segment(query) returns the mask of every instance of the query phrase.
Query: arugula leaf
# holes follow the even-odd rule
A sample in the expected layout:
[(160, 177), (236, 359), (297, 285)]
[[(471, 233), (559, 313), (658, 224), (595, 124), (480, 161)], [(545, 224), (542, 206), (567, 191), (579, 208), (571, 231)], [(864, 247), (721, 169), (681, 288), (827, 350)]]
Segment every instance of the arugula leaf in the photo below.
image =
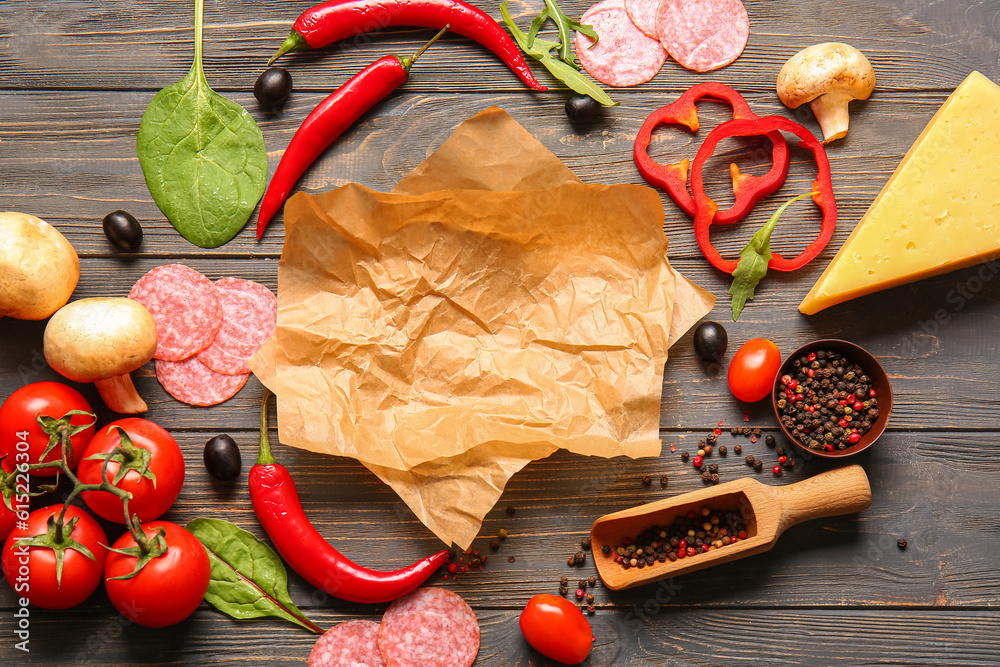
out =
[(733, 296), (731, 305), (734, 323), (737, 320), (747, 300), (754, 300), (754, 291), (760, 280), (766, 275), (768, 263), (772, 257), (772, 253), (770, 249), (770, 239), (779, 217), (790, 204), (816, 193), (810, 192), (798, 196), (786, 202), (778, 208), (765, 225), (755, 233), (750, 241), (740, 254), (740, 259), (733, 273), (733, 282), (728, 292)]
[[(507, 8), (508, 2), (502, 2), (500, 6), (503, 19), (515, 41), (526, 54), (541, 63), (550, 73), (577, 93), (590, 96), (596, 101), (605, 106), (617, 106), (619, 103), (612, 100), (605, 91), (572, 66), (561, 60), (552, 56), (551, 51), (561, 45), (559, 43), (536, 37), (532, 39), (521, 30), (513, 20)], [(536, 25), (533, 21), (532, 28)]]
[(187, 524), (186, 529), (196, 536), (207, 549), (211, 564), (211, 579), (205, 599), (220, 611), (236, 619), (250, 619), (268, 617), (284, 619), (319, 634), (323, 631), (307, 619), (291, 600), (287, 588), (287, 573), (281, 559), (273, 550), (250, 533), (229, 522), (217, 519), (197, 518)]
[(182, 80), (158, 92), (146, 108), (137, 135), (137, 152), (147, 185), (157, 205), (175, 228), (187, 239), (200, 247), (213, 248), (228, 242), (243, 228), (264, 192), (268, 166), (263, 136), (255, 121), (244, 108), (214, 92), (208, 84), (203, 71), (202, 50), (203, 15), (204, 0), (195, 0), (194, 37), (195, 54), (192, 68)]
[(576, 68), (575, 63), (570, 53), (570, 47), (571, 31), (576, 30), (591, 38), (594, 43), (588, 48), (593, 48), (600, 38), (591, 25), (584, 25), (568, 17), (559, 7), (554, 0), (545, 0), (546, 7), (551, 17), (557, 26), (561, 44), (559, 48), (559, 55), (562, 61)]

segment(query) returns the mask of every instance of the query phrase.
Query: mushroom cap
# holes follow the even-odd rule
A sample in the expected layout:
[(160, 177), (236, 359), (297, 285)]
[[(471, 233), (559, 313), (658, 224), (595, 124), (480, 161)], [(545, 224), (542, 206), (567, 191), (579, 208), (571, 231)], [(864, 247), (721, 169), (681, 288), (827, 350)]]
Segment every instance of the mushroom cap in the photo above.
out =
[(51, 367), (68, 379), (79, 382), (92, 382), (126, 374), (142, 366), (152, 358), (156, 348), (157, 334), (155, 323), (150, 313), (142, 304), (127, 298), (88, 298), (72, 302), (59, 310), (49, 320), (44, 333), (44, 355)]
[(70, 299), (79, 279), (79, 260), (75, 249), (61, 233), (48, 223), (32, 215), (15, 212), (0, 212), (0, 315), (27, 320), (41, 320), (50, 316)]
[(867, 99), (875, 88), (875, 71), (866, 57), (855, 47), (840, 42), (826, 42), (807, 47), (794, 55), (784, 64), (778, 75), (776, 90), (783, 104), (793, 109), (822, 95), (834, 92), (842, 93), (852, 99)]

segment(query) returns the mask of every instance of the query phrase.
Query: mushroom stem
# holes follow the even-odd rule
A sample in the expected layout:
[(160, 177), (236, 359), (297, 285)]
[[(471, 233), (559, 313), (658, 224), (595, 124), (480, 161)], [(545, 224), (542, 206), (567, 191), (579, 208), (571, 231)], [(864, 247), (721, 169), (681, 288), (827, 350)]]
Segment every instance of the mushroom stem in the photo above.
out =
[(148, 407), (136, 390), (129, 374), (125, 374), (114, 377), (95, 381), (94, 383), (104, 402), (108, 408), (117, 413), (124, 414), (136, 414), (146, 412)]
[(834, 91), (818, 97), (811, 102), (810, 106), (822, 130), (824, 137), (824, 145), (844, 137), (848, 132), (849, 123), (848, 104), (853, 97), (850, 93), (839, 91)]

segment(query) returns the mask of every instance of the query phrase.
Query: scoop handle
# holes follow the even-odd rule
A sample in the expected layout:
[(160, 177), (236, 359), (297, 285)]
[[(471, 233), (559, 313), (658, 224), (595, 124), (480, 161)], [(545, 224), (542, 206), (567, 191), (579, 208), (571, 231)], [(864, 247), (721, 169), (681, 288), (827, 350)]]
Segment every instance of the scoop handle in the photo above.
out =
[(854, 464), (822, 473), (806, 480), (791, 485), (774, 488), (781, 507), (781, 517), (779, 533), (791, 526), (807, 520), (858, 512), (870, 507), (872, 498), (870, 484), (864, 469), (859, 465)]

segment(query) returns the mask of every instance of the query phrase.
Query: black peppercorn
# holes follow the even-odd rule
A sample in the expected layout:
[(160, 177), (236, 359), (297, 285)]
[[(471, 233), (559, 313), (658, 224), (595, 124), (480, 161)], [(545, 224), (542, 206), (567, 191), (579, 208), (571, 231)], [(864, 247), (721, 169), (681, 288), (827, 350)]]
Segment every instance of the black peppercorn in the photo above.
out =
[(587, 585), (587, 580), (585, 579), (580, 579), (578, 582), (578, 588), (584, 589)]
[(515, 556), (512, 555), (508, 557), (508, 562), (510, 563), (514, 563), (516, 559), (515, 560)]
[(746, 426), (741, 428), (741, 433), (744, 435), (751, 435), (752, 431), (751, 427)]
[(560, 584), (564, 586), (568, 586), (568, 577), (566, 576), (561, 576), (560, 579)]
[(782, 456), (785, 455), (785, 451), (784, 447), (780, 446), (778, 447), (777, 447), (775, 451), (778, 456)]
[(575, 558), (572, 556), (570, 556), (567, 561), (568, 566), (572, 566), (576, 564)]
[(734, 425), (731, 429), (731, 434), (734, 435), (738, 435), (742, 432), (741, 431), (740, 427)]
[(717, 441), (717, 436), (713, 433), (707, 437), (707, 444), (714, 445)]
[(588, 579), (587, 581), (589, 586), (592, 587), (596, 585), (597, 580), (595, 576), (591, 575)]
[(590, 550), (591, 548), (591, 539), (588, 537), (581, 539), (581, 548), (585, 550)]
[(760, 472), (763, 468), (763, 461), (760, 459), (755, 459), (753, 463), (754, 470), (758, 472)]
[(746, 455), (745, 460), (746, 464), (750, 466), (754, 465), (755, 459), (755, 457), (751, 455)]
[(705, 470), (702, 474), (702, 481), (707, 483), (711, 481), (711, 473)]
[(506, 509), (506, 513), (510, 516), (512, 517), (515, 515), (516, 511), (514, 507), (509, 505)]
[(651, 485), (652, 479), (650, 475), (647, 474), (643, 476), (641, 481), (644, 486), (648, 486)]
[(606, 544), (602, 546), (602, 553), (605, 555), (610, 555), (610, 554), (612, 550), (610, 546)]
[(573, 560), (578, 564), (583, 564), (586, 560), (586, 556), (585, 552), (581, 551), (577, 551), (574, 555)]
[(776, 443), (776, 440), (774, 436), (770, 434), (769, 434), (765, 436), (765, 443), (769, 446), (773, 447)]
[(592, 615), (596, 612), (596, 608), (592, 605), (588, 605), (587, 610), (588, 615)]
[(491, 549), (495, 551), (495, 550), (499, 549), (500, 543), (499, 544), (499, 539), (495, 538), (494, 538), (490, 540), (489, 545)]
[(565, 596), (567, 595), (569, 591), (567, 586), (560, 586), (558, 590), (560, 595)]
[(907, 540), (904, 538), (899, 538), (897, 541), (897, 545), (899, 549), (903, 550), (906, 549), (907, 545)]
[(681, 457), (682, 462), (686, 462), (690, 459), (690, 454), (686, 451), (682, 451), (680, 454), (680, 459)]
[(717, 463), (712, 463), (708, 465), (709, 469), (709, 473), (717, 473), (719, 469), (719, 464)]
[(660, 482), (661, 486), (666, 486), (668, 483), (668, 476), (666, 473), (662, 473), (660, 477)]
[(711, 482), (716, 483), (720, 482), (720, 476), (716, 473), (714, 473), (710, 475)]

